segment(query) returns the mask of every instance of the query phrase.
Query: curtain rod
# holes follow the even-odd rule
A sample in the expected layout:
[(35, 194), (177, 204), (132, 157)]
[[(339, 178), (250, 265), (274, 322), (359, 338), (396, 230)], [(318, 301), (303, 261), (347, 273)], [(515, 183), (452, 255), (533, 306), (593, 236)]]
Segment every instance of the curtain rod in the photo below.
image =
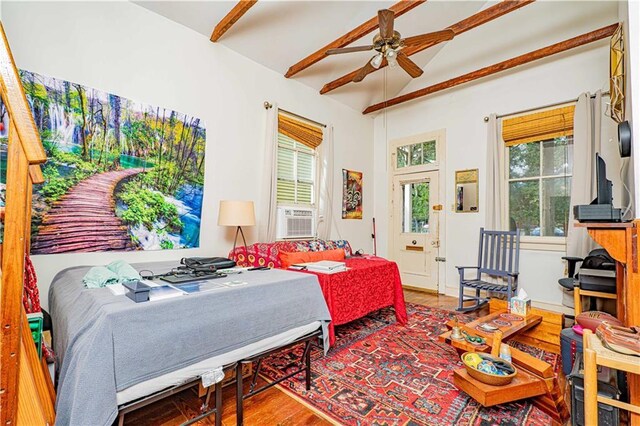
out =
[[(546, 105), (527, 109), (519, 111), (506, 114), (497, 115), (496, 119), (497, 118), (501, 118), (538, 110), (557, 106), (572, 102), (576, 102), (578, 98), (572, 99), (562, 102), (558, 102), (551, 104)], [(609, 96), (611, 92), (606, 91), (601, 94), (603, 96)], [(484, 118), (484, 122), (488, 122), (490, 117), (486, 116)], [(590, 96), (592, 99), (595, 98), (595, 94)]]
[[(281, 108), (278, 108), (278, 110), (284, 112), (297, 118), (302, 119), (322, 127), (325, 128), (328, 126), (326, 125), (295, 113), (285, 110)], [(263, 103), (265, 109), (269, 109), (273, 107), (273, 106), (270, 102), (266, 101)]]

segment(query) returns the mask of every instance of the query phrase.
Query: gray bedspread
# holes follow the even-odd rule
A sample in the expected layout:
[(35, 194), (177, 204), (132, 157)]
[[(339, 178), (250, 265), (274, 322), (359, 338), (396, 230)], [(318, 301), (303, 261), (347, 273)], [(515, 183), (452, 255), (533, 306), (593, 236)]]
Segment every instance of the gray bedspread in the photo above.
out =
[[(330, 315), (315, 275), (279, 270), (253, 271), (218, 279), (222, 281), (241, 280), (248, 284), (151, 302), (135, 303), (124, 295), (116, 296), (107, 288), (85, 289), (81, 281), (89, 266), (65, 269), (54, 277), (49, 293), (50, 310), (53, 320), (54, 344), (59, 372), (56, 407), (56, 425), (110, 425), (117, 416), (116, 393), (131, 386), (212, 357), (317, 320), (322, 321), (326, 349)], [(176, 266), (176, 261), (133, 264), (136, 269), (163, 273)]]

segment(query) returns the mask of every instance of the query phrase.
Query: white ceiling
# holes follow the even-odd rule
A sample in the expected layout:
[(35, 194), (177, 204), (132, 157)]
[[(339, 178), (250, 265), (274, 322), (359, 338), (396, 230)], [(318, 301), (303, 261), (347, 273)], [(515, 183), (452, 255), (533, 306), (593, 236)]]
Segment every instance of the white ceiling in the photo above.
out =
[[(564, 2), (538, 1), (443, 43), (412, 56), (412, 60), (425, 70), (424, 74), (413, 81), (401, 68), (386, 68), (386, 94), (384, 88), (385, 71), (373, 73), (360, 83), (351, 83), (322, 96), (329, 96), (359, 111), (370, 105), (399, 94), (435, 83), (434, 78), (452, 77), (615, 22), (617, 18), (617, 2)], [(283, 75), (290, 66), (376, 15), (377, 10), (391, 6), (396, 1), (259, 1), (218, 41), (231, 49)], [(496, 3), (480, 1), (440, 1), (430, 0), (397, 18), (395, 27), (404, 37), (440, 30)], [(137, 4), (192, 29), (209, 38), (214, 27), (235, 5), (236, 1), (133, 1)], [(369, 51), (332, 56), (319, 62), (296, 75), (292, 78), (319, 91), (324, 84), (363, 66), (372, 55)], [(373, 33), (353, 43), (352, 45), (370, 44)], [(439, 64), (446, 64), (446, 71), (442, 70)], [(435, 73), (429, 73), (433, 69), (440, 69)]]

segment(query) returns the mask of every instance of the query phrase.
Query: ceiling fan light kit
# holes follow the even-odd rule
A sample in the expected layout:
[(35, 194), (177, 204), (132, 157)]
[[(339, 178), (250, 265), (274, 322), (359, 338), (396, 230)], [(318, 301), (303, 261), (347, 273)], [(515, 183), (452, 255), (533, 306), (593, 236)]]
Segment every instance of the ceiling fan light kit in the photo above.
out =
[(454, 31), (450, 29), (424, 34), (403, 39), (400, 33), (394, 30), (394, 12), (388, 9), (378, 10), (379, 33), (373, 39), (373, 44), (366, 46), (359, 46), (331, 49), (326, 51), (327, 55), (373, 50), (377, 52), (355, 75), (351, 81), (360, 82), (370, 73), (381, 67), (385, 58), (389, 66), (394, 67), (400, 65), (413, 79), (423, 74), (423, 70), (401, 50), (406, 46), (414, 46), (433, 45), (442, 41), (451, 40), (455, 35)]
[(383, 59), (383, 55), (384, 54), (380, 53), (376, 55), (371, 59), (370, 63), (375, 69), (379, 69), (382, 63)]

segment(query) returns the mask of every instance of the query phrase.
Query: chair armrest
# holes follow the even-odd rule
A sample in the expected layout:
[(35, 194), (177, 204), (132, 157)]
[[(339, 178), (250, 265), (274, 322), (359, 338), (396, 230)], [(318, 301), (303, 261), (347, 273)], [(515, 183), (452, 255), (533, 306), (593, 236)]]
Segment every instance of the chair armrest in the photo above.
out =
[(570, 261), (574, 261), (578, 262), (579, 261), (583, 261), (584, 259), (580, 257), (568, 256), (563, 256), (562, 259), (565, 260)]
[(578, 262), (582, 262), (584, 259), (579, 257), (565, 256), (561, 258), (568, 261), (568, 266), (567, 270), (568, 274), (568, 277), (572, 278), (575, 276), (576, 272), (576, 267)]
[(479, 269), (479, 266), (455, 266), (455, 268), (459, 270), (464, 269)]

